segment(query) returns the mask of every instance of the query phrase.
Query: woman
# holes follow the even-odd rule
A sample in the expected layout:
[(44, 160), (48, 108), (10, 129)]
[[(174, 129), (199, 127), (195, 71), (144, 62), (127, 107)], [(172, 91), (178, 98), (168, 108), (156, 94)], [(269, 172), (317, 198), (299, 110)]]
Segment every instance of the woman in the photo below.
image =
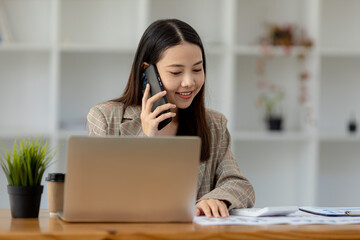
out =
[[(174, 136), (179, 135), (198, 136), (202, 138), (201, 160), (199, 170), (199, 176), (196, 209), (196, 216), (205, 215), (209, 217), (229, 217), (229, 209), (253, 207), (255, 199), (253, 187), (240, 171), (230, 148), (230, 136), (226, 126), (227, 121), (222, 114), (205, 108), (204, 101), (206, 65), (205, 53), (201, 40), (195, 30), (187, 24), (177, 19), (157, 20), (151, 24), (144, 33), (140, 41), (134, 60), (128, 82), (122, 97), (94, 106), (88, 114), (89, 134), (99, 136), (114, 135), (156, 136), (163, 135)], [(157, 68), (165, 90), (149, 98), (150, 86), (148, 83), (142, 95), (143, 88), (142, 75), (144, 71), (150, 64), (155, 64)], [(155, 101), (165, 95), (169, 103), (159, 106), (151, 113), (152, 106)], [(171, 122), (159, 131), (158, 124), (166, 118), (172, 118)], [(158, 115), (166, 110), (170, 112)]]

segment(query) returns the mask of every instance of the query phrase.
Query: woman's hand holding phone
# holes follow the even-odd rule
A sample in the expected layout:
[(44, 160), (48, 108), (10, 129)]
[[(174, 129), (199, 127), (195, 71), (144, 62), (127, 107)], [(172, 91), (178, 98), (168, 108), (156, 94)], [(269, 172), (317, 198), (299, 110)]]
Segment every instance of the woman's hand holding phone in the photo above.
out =
[(150, 90), (150, 85), (148, 84), (147, 83), (142, 100), (142, 108), (140, 118), (141, 116), (142, 127), (144, 134), (150, 137), (151, 136), (155, 136), (159, 134), (158, 126), (160, 122), (168, 118), (177, 116), (176, 115), (176, 113), (170, 112), (163, 114), (162, 113), (159, 117), (159, 114), (167, 110), (176, 108), (176, 105), (169, 103), (162, 105), (158, 107), (152, 112), (151, 111), (153, 105), (155, 101), (166, 95), (166, 91), (164, 91), (160, 92), (149, 98)]

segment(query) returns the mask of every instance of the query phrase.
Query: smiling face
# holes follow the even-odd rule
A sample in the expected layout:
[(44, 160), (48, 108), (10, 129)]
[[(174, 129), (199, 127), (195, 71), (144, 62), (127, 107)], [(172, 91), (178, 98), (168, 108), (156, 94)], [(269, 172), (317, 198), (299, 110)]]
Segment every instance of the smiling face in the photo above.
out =
[(163, 52), (162, 57), (156, 65), (162, 82), (164, 87), (167, 92), (166, 96), (169, 102), (175, 104), (177, 108), (184, 109), (188, 108), (191, 104), (194, 98), (200, 92), (205, 80), (205, 76), (203, 66), (202, 52), (201, 51), (200, 46), (186, 42), (181, 43), (181, 44), (171, 47)]

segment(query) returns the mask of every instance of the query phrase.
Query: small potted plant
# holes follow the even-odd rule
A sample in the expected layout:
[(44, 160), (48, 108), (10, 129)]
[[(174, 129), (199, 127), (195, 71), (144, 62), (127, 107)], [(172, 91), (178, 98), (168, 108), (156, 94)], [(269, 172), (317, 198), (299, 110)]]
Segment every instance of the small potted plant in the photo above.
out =
[(30, 138), (26, 140), (22, 139), (18, 145), (15, 139), (12, 151), (4, 149), (4, 152), (0, 158), (1, 166), (8, 180), (8, 190), (12, 217), (17, 218), (37, 218), (39, 213), (41, 197), (43, 190), (43, 186), (40, 184), (44, 173), (51, 163), (53, 158), (55, 155), (49, 146), (48, 142), (38, 138), (36, 139)]
[(257, 100), (257, 104), (260, 108), (264, 110), (264, 115), (268, 130), (273, 131), (281, 131), (283, 127), (283, 117), (280, 111), (280, 105), (285, 96), (284, 92), (282, 88), (273, 83), (269, 83), (265, 81), (259, 81), (258, 87), (261, 91), (261, 92)]

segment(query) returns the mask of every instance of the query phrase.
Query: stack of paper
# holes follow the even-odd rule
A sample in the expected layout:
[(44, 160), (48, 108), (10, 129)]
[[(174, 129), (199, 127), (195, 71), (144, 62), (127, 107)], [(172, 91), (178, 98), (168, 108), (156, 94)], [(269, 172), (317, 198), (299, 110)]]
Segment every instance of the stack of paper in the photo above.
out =
[[(284, 216), (262, 217), (231, 216), (227, 218), (208, 218), (203, 216), (194, 218), (194, 222), (201, 225), (262, 225), (285, 224), (297, 225), (316, 224), (360, 224), (360, 216), (355, 216), (337, 215), (336, 217), (323, 215), (313, 214), (299, 210), (297, 212)], [(360, 210), (360, 208), (329, 208), (309, 207), (301, 207), (298, 209), (305, 209), (319, 212), (320, 210), (325, 211), (328, 215), (332, 211), (340, 211), (340, 209), (344, 212), (345, 211), (350, 211)]]

